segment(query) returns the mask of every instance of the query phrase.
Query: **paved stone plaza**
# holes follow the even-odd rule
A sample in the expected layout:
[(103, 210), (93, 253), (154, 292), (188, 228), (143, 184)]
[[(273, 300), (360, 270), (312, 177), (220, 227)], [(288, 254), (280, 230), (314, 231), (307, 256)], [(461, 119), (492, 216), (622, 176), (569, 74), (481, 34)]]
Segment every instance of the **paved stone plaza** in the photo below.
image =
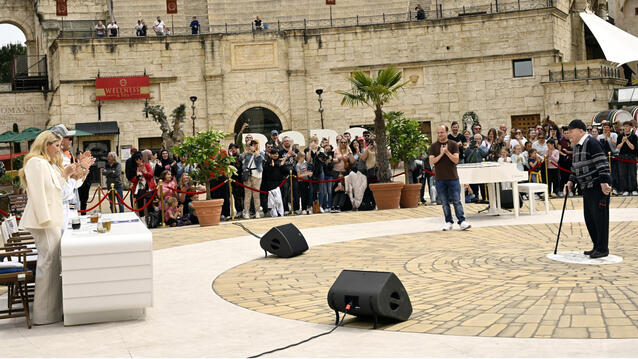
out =
[[(460, 357), (635, 356), (638, 351), (638, 294), (635, 238), (638, 198), (620, 197), (611, 199), (610, 251), (624, 259), (620, 264), (586, 265), (555, 262), (545, 257), (553, 250), (563, 199), (552, 199), (549, 214), (528, 215), (524, 206), (521, 217), (475, 215), (485, 205), (467, 205), (473, 228), (467, 231), (440, 232), (442, 222), (440, 205), (387, 211), (354, 212), (245, 221), (241, 222), (259, 235), (277, 225), (291, 222), (300, 227), (311, 249), (303, 255), (288, 259), (265, 257), (256, 239), (229, 222), (214, 228), (189, 227), (154, 230), (154, 306), (147, 311), (147, 320), (66, 327), (60, 324), (27, 329), (23, 319), (0, 321), (0, 341), (15, 343), (15, 349), (4, 356), (88, 356), (173, 357), (216, 356), (245, 357), (298, 341), (330, 329), (335, 316), (325, 301), (328, 289), (342, 269), (393, 271), (401, 280), (409, 293), (414, 311), (408, 322), (383, 324), (379, 330), (371, 330), (371, 323), (349, 317), (335, 333), (273, 355), (279, 357), (367, 357)], [(559, 251), (582, 250), (591, 247), (582, 218), (582, 199), (569, 199)], [(6, 297), (1, 296), (0, 305), (5, 305)]]

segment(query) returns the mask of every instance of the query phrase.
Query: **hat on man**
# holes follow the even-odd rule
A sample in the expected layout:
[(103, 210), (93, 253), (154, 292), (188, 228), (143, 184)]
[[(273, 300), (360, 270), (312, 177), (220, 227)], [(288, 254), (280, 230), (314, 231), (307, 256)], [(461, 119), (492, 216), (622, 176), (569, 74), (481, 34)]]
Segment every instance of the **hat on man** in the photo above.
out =
[(229, 143), (228, 150), (229, 150), (233, 148), (235, 148), (239, 149), (239, 148), (235, 143), (231, 143), (230, 145)]
[(278, 135), (278, 131), (276, 130), (272, 130), (271, 133), (271, 135)]
[(580, 129), (584, 131), (588, 130), (587, 129), (587, 127), (583, 121), (578, 119), (575, 119), (570, 122), (568, 126), (568, 129)]
[(75, 136), (76, 132), (77, 131), (69, 131), (63, 124), (54, 125), (51, 129), (52, 132), (58, 135), (63, 138), (67, 137), (71, 137)]

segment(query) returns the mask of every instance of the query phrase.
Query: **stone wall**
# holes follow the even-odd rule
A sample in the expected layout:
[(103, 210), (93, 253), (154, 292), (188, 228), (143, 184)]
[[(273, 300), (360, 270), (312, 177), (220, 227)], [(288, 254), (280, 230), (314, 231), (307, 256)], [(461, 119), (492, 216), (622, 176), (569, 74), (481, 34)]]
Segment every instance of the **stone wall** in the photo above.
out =
[[(502, 122), (509, 123), (511, 116), (529, 114), (550, 115), (559, 119), (568, 118), (576, 110), (590, 115), (607, 108), (605, 98), (616, 83), (607, 81), (590, 81), (576, 85), (548, 83), (547, 72), (570, 52), (569, 40), (563, 41), (570, 28), (569, 17), (557, 10), (535, 10), (522, 12), (458, 18), (422, 23), (410, 23), (273, 33), (160, 38), (155, 37), (82, 40), (57, 40), (53, 57), (59, 88), (54, 94), (50, 111), (51, 123), (63, 122), (73, 127), (75, 123), (97, 121), (94, 80), (98, 71), (104, 76), (150, 74), (152, 103), (165, 106), (167, 115), (181, 103), (189, 104), (188, 96), (197, 95), (197, 130), (213, 127), (232, 132), (239, 115), (247, 109), (258, 106), (269, 108), (280, 118), (284, 130), (306, 131), (321, 127), (315, 88), (324, 89), (325, 126), (341, 132), (352, 125), (373, 124), (373, 111), (368, 108), (348, 108), (340, 105), (341, 98), (335, 91), (350, 89), (345, 79), (352, 71), (361, 70), (373, 73), (389, 65), (399, 66), (410, 83), (385, 110), (399, 110), (420, 121), (430, 121), (433, 129), (438, 124), (459, 120), (466, 111), (475, 111), (485, 127), (493, 127)], [(160, 136), (159, 126), (143, 115), (144, 100), (126, 100), (102, 103), (102, 121), (119, 121), (121, 132), (120, 145), (137, 144), (137, 138)], [(534, 76), (514, 79), (512, 60), (532, 59)], [(595, 94), (596, 101), (584, 101), (591, 93)], [(190, 134), (190, 120), (186, 120), (186, 134)], [(562, 92), (570, 92), (559, 100)], [(561, 106), (552, 106), (558, 100)]]
[(20, 131), (30, 127), (34, 127), (43, 128), (48, 118), (48, 112), (45, 95), (40, 92), (23, 92), (19, 93), (0, 93), (0, 132), (4, 132), (12, 129), (13, 123), (18, 123)]

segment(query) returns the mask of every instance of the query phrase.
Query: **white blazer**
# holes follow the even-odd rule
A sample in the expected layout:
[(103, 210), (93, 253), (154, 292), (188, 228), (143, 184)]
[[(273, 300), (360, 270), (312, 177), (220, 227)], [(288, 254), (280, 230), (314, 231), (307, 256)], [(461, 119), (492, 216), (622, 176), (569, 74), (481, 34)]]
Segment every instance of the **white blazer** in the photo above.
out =
[(55, 168), (46, 160), (42, 158), (33, 157), (25, 164), (24, 169), (27, 185), (26, 189), (27, 195), (27, 203), (21, 219), (20, 227), (41, 229), (55, 227), (61, 228), (64, 222), (63, 215), (62, 185), (66, 183), (61, 176), (60, 171)]

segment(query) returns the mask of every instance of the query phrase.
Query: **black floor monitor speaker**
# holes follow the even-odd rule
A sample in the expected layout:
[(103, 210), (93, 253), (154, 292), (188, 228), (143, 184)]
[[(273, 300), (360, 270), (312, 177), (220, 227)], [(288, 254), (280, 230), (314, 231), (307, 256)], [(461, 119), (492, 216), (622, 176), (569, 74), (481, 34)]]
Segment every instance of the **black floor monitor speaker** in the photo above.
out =
[[(513, 209), (514, 207), (513, 194), (513, 190), (510, 189), (506, 190), (500, 190), (501, 208), (504, 209)], [(522, 199), (519, 191), (519, 208), (521, 208), (523, 204)]]
[(281, 226), (274, 227), (267, 232), (260, 240), (260, 246), (265, 251), (283, 258), (288, 258), (296, 256), (308, 250), (308, 245), (303, 235), (293, 224), (289, 223)]
[(375, 329), (379, 318), (403, 321), (407, 320), (412, 313), (412, 306), (407, 292), (401, 282), (395, 274), (390, 272), (384, 272), (349, 270), (343, 270), (328, 292), (328, 304), (335, 312), (337, 322), (339, 318), (339, 312), (344, 312), (347, 304), (352, 303), (348, 314), (363, 317), (373, 317)]

